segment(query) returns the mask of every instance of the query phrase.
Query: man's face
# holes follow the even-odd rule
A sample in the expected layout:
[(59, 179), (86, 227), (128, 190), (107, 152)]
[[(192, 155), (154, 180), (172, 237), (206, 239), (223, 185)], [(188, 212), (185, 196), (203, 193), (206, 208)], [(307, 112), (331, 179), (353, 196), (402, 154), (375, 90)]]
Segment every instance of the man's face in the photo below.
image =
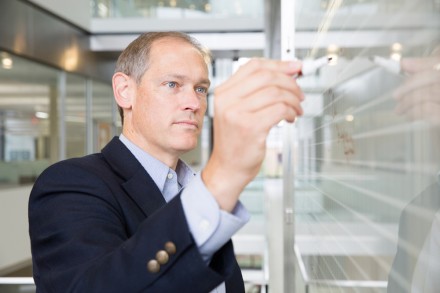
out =
[(201, 132), (204, 116), (207, 106), (207, 95), (209, 83), (207, 66), (201, 54), (191, 45), (181, 40), (168, 38), (156, 41), (153, 45), (150, 52), (150, 64), (135, 92), (135, 98), (132, 105), (130, 138), (137, 144), (152, 155), (159, 159), (179, 156), (184, 153), (196, 147), (198, 136)]

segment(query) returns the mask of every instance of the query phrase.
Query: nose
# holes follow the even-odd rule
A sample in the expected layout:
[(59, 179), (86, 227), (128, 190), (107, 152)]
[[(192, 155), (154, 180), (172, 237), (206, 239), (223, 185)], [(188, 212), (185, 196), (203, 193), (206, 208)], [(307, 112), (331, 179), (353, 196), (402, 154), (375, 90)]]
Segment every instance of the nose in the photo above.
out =
[(201, 99), (197, 94), (194, 89), (190, 89), (186, 91), (185, 92), (181, 100), (181, 107), (183, 110), (195, 112), (201, 108)]

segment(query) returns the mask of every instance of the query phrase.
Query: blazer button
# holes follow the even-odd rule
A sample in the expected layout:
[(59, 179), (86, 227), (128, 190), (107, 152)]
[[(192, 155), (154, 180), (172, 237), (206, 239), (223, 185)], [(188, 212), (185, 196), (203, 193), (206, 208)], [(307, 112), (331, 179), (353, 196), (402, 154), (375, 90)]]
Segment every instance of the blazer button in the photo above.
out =
[(158, 261), (156, 260), (150, 260), (147, 265), (147, 268), (150, 273), (155, 273), (159, 272), (160, 268), (160, 265)]
[(165, 243), (165, 249), (168, 254), (172, 255), (176, 253), (176, 247), (174, 243), (170, 241), (169, 241)]
[(156, 259), (160, 265), (163, 265), (167, 263), (169, 259), (169, 257), (168, 253), (164, 250), (159, 250), (161, 251), (158, 251), (156, 255)]

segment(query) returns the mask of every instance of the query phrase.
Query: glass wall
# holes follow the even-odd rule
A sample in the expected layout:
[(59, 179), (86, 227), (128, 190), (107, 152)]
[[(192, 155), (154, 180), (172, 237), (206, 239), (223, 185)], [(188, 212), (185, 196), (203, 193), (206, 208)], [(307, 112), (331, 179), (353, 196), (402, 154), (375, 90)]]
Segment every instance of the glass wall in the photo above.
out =
[[(72, 74), (66, 74), (66, 91), (64, 121), (65, 119), (66, 147), (66, 158), (79, 157), (86, 154), (86, 78)], [(110, 106), (112, 101), (108, 100)]]
[(227, 0), (192, 0), (188, 1), (176, 0), (160, 0), (146, 1), (132, 0), (128, 1), (120, 0), (93, 0), (92, 5), (93, 17), (98, 18), (133, 17), (142, 17), (163, 19), (172, 18), (223, 18), (246, 17), (261, 18), (263, 15), (263, 1)]
[(0, 52), (0, 202), (0, 229), (1, 233), (0, 252), (0, 292), (35, 292), (32, 278), (31, 259), (27, 218), (27, 204), (32, 184), (40, 173), (51, 164), (65, 158), (80, 156), (99, 150), (119, 131), (120, 123), (117, 117), (111, 86), (105, 83), (94, 81), (85, 77), (62, 71), (4, 52)]
[(432, 292), (438, 291), (440, 268), (439, 246), (440, 194), (440, 156), (438, 151), (440, 144), (440, 2), (435, 0), (351, 1), (295, 1), (295, 56), (302, 59), (314, 59), (324, 56), (332, 57), (330, 63), (312, 75), (298, 79), (306, 94), (305, 115), (295, 123), (294, 141), (289, 147), (294, 156), (294, 187), (290, 192), (295, 204), (295, 238), (292, 251), (296, 258), (295, 282), (297, 292)]
[(92, 86), (93, 97), (91, 109), (92, 123), (93, 152), (99, 152), (115, 134), (119, 134), (121, 131), (121, 125), (119, 113), (117, 113), (113, 98), (111, 103), (109, 103), (109, 97), (113, 97), (113, 92), (111, 87), (107, 84), (99, 82), (94, 82)]
[(57, 139), (57, 122), (52, 118), (56, 117), (57, 75), (57, 70), (14, 56), (5, 52), (1, 52), (2, 65), (0, 69), (0, 186), (10, 186), (29, 183), (33, 182), (40, 172), (56, 159), (51, 156), (51, 150), (54, 146)]
[[(4, 52), (0, 52), (1, 61), (0, 74), (0, 187), (14, 186), (33, 183), (37, 176), (50, 164), (64, 158), (81, 156), (99, 149), (118, 131), (115, 126), (117, 122), (111, 86), (105, 83), (88, 80), (84, 77), (70, 73), (63, 72), (53, 68)], [(93, 111), (87, 109), (88, 100)], [(93, 125), (88, 126), (87, 121), (93, 121)], [(87, 91), (88, 86), (94, 90)], [(89, 142), (93, 147), (87, 148)], [(90, 138), (86, 135), (90, 132)]]

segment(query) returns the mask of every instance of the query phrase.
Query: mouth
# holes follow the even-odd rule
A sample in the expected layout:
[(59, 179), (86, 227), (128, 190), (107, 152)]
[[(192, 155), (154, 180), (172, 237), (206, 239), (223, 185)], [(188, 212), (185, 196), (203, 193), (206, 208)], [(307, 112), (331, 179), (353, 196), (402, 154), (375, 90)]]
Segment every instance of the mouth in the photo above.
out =
[(198, 125), (197, 121), (191, 120), (181, 120), (183, 121), (178, 121), (173, 124), (175, 124), (181, 126), (192, 128), (196, 128), (197, 129), (199, 128)]

